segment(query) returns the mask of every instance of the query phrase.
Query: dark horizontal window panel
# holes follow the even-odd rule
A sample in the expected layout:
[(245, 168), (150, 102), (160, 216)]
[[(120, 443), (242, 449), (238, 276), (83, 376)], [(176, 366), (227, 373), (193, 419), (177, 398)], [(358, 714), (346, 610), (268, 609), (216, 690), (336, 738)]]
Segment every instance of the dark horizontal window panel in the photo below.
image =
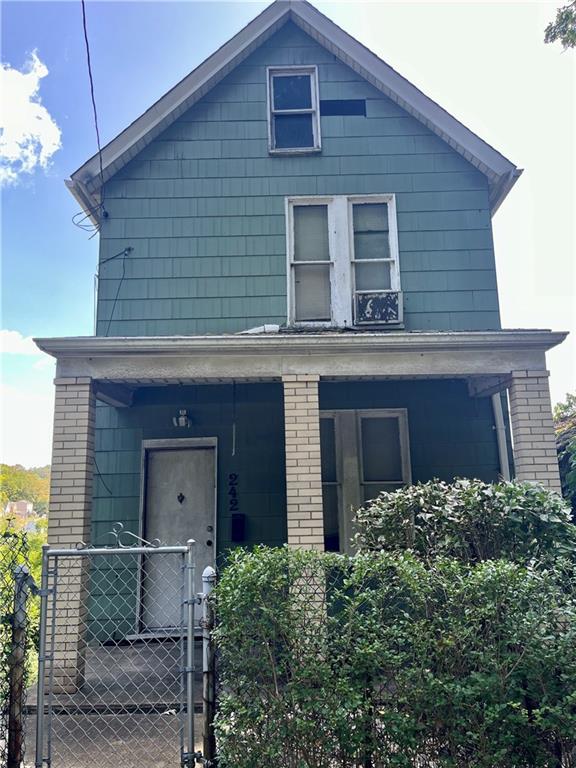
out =
[(347, 100), (320, 100), (320, 112), (321, 116), (366, 116), (366, 99), (351, 99)]

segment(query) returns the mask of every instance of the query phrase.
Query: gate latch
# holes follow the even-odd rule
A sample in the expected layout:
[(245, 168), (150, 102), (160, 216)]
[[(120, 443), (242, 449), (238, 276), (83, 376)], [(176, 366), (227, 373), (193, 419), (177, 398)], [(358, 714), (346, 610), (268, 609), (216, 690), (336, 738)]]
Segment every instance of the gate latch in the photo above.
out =
[(206, 768), (211, 768), (215, 764), (210, 760), (204, 758), (201, 751), (197, 751), (192, 753), (186, 752), (182, 754), (181, 764), (183, 768), (193, 768), (193, 766), (198, 764), (202, 765)]

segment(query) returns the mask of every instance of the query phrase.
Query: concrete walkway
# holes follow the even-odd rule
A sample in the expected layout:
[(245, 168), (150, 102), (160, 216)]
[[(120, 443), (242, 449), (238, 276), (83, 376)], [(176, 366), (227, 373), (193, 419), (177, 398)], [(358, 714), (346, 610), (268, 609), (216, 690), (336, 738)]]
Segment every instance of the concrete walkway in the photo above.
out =
[[(181, 685), (181, 648), (178, 641), (168, 638), (159, 640), (135, 640), (125, 644), (93, 646), (87, 649), (85, 681), (75, 693), (55, 693), (52, 698), (51, 739), (51, 768), (170, 768), (180, 766), (180, 743), (181, 723), (178, 714), (182, 700)], [(203, 650), (198, 640), (195, 644), (195, 749), (201, 749), (202, 733), (201, 707), (202, 681), (201, 663)], [(26, 766), (34, 766), (35, 727), (37, 710), (36, 691), (30, 690), (27, 702)]]
[[(133, 714), (123, 715), (84, 714), (69, 716), (56, 716), (53, 723), (52, 768), (180, 768), (179, 733), (178, 717), (171, 715)], [(29, 716), (26, 731), (26, 758), (23, 768), (34, 768), (35, 718)], [(200, 715), (195, 715), (195, 750), (202, 750), (202, 719)]]

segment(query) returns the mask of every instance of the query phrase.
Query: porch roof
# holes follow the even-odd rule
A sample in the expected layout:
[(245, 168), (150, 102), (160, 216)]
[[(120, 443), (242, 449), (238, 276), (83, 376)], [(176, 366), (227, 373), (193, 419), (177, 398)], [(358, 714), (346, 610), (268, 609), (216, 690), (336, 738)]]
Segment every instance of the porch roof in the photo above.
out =
[(249, 335), (144, 337), (80, 337), (40, 338), (35, 340), (39, 348), (57, 359), (57, 378), (88, 377), (100, 381), (136, 385), (188, 383), (225, 380), (277, 380), (287, 374), (314, 374), (327, 379), (373, 378), (506, 377), (514, 370), (546, 371), (545, 352), (563, 341), (568, 333), (545, 330), (502, 330), (465, 332), (332, 332), (297, 334), (268, 333)]

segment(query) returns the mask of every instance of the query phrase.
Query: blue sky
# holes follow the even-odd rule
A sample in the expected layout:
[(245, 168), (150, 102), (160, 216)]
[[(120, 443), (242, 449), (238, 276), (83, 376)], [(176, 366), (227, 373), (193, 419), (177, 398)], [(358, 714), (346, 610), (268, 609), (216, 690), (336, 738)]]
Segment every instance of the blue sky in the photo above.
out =
[[(316, 2), (318, 7), (526, 171), (494, 219), (494, 228), (503, 323), (505, 327), (545, 327), (576, 332), (575, 270), (576, 150), (576, 52), (542, 44), (544, 26), (554, 15), (556, 3)], [(22, 173), (2, 190), (2, 329), (18, 333), (4, 336), (3, 391), (3, 460), (31, 465), (49, 462), (52, 365), (33, 352), (27, 336), (86, 335), (93, 333), (93, 280), (99, 243), (70, 222), (78, 207), (63, 181), (96, 150), (82, 30), (80, 1), (61, 2), (3, 2), (1, 58), (4, 66), (22, 72), (29, 68), (33, 51), (48, 73), (38, 79), (38, 98), (61, 133), (61, 146), (44, 166)], [(181, 2), (89, 2), (87, 16), (101, 134), (104, 144), (265, 7), (267, 3)], [(561, 399), (566, 391), (576, 389), (574, 342), (570, 340), (549, 355), (553, 400)]]

